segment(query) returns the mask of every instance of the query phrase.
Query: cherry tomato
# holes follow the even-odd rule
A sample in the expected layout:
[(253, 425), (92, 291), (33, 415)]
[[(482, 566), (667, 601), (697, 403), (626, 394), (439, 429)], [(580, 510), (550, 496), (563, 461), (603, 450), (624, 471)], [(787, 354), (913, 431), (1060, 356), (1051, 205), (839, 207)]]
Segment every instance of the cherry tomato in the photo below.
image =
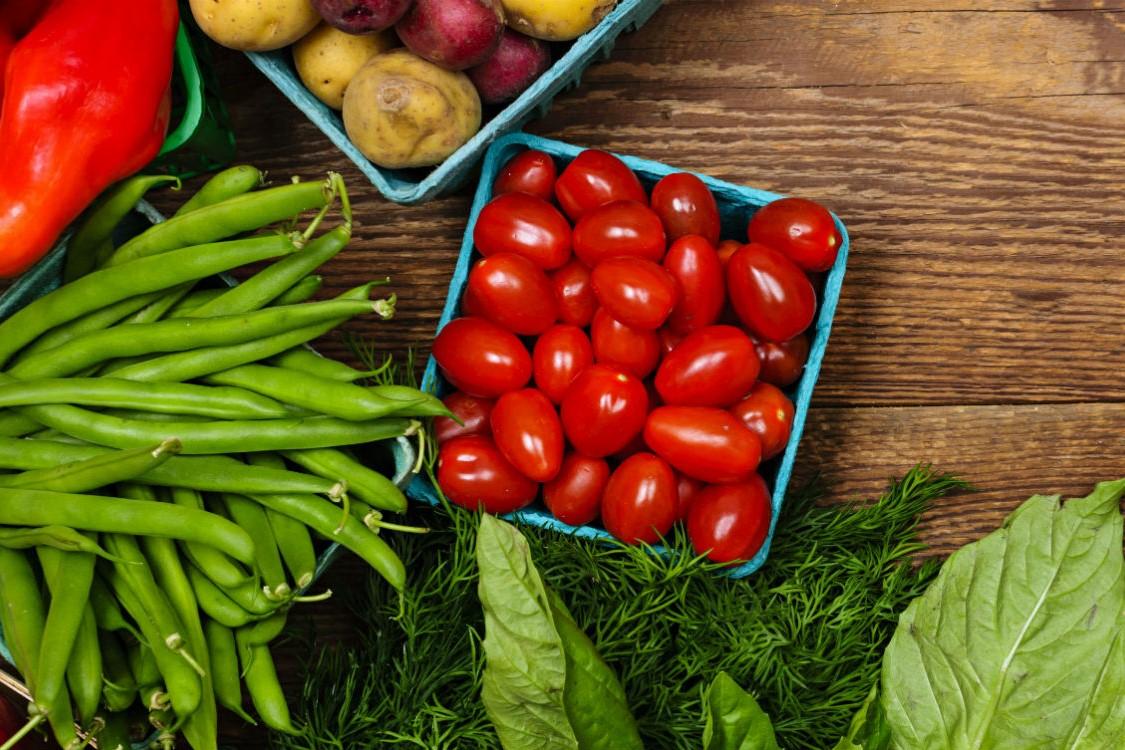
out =
[(686, 333), (718, 322), (725, 300), (725, 281), (723, 265), (711, 243), (697, 235), (689, 235), (676, 240), (671, 246), (663, 261), (664, 267), (676, 280), (680, 296), (667, 321), (668, 326), (674, 330)]
[(557, 476), (543, 486), (543, 499), (546, 506), (558, 520), (576, 527), (591, 522), (598, 516), (604, 491), (610, 476), (609, 464), (602, 458), (591, 458), (571, 451), (564, 459)]
[(525, 257), (511, 253), (498, 253), (477, 261), (469, 275), (466, 288), (472, 296), (472, 306), (484, 317), (506, 329), (520, 335), (538, 335), (554, 324), (558, 316), (558, 308), (553, 286), (544, 271)]
[(656, 543), (669, 532), (676, 519), (677, 507), (677, 487), (675, 474), (666, 462), (651, 453), (643, 452), (631, 456), (621, 463), (609, 478), (602, 501), (601, 516), (606, 529), (618, 539), (627, 543)]
[(802, 270), (780, 252), (764, 245), (752, 243), (744, 246), (730, 258), (727, 269), (727, 279), (730, 301), (745, 326), (760, 339), (782, 341), (792, 338), (805, 330), (812, 323), (816, 308), (816, 298), (814, 289)]
[(664, 177), (654, 186), (651, 197), (651, 207), (660, 217), (670, 241), (689, 235), (700, 235), (713, 245), (719, 243), (720, 231), (720, 218), (717, 203), (712, 193), (700, 178), (690, 173), (674, 173)]
[(493, 196), (514, 192), (524, 193), (535, 196), (549, 202), (553, 197), (557, 172), (555, 163), (551, 156), (539, 150), (529, 149), (516, 155), (502, 168), (493, 185)]
[(571, 254), (571, 227), (566, 218), (551, 204), (540, 198), (522, 193), (505, 193), (491, 200), (480, 212), (473, 233), (474, 243), (483, 256), (506, 252), (521, 254), (545, 270), (557, 268), (566, 263)]
[(812, 271), (825, 271), (834, 264), (842, 241), (841, 236), (829, 211), (815, 202), (800, 198), (783, 198), (763, 206), (750, 219), (747, 232), (750, 242), (760, 243), (778, 250), (796, 263), (801, 268)]
[(649, 413), (644, 429), (645, 440), (650, 449), (670, 463), (674, 468), (691, 477), (709, 483), (723, 483), (744, 481), (759, 465), (761, 454), (761, 444), (757, 437), (729, 412), (717, 408), (682, 406), (661, 406)]
[(779, 387), (786, 387), (794, 383), (800, 378), (809, 353), (809, 339), (807, 334), (800, 334), (792, 339), (781, 342), (755, 341), (756, 349), (761, 366), (759, 376), (760, 380)]
[(438, 484), (446, 496), (457, 505), (473, 510), (482, 509), (490, 513), (508, 513), (528, 505), (536, 496), (539, 486), (521, 473), (507, 461), (489, 437), (478, 435), (454, 437), (439, 448), (437, 475)]
[(562, 461), (564, 446), (562, 427), (554, 406), (543, 393), (534, 388), (527, 388), (505, 394), (498, 399), (491, 413), (490, 420), (494, 442), (506, 459), (525, 476), (538, 482), (548, 481), (557, 474)]
[(514, 334), (482, 318), (467, 317), (450, 321), (438, 334), (433, 343), (432, 353), (446, 378), (454, 387), (471, 395), (487, 398), (494, 398), (506, 392), (522, 388), (530, 379), (532, 370), (531, 357), (522, 343)]
[(439, 444), (459, 436), (476, 434), (487, 435), (491, 432), (489, 417), (494, 404), (492, 400), (469, 395), (460, 391), (455, 391), (442, 399), (445, 406), (464, 423), (460, 424), (448, 417), (436, 417), (433, 424), (435, 436)]
[(717, 253), (724, 269), (732, 256), (736, 252), (743, 246), (743, 243), (733, 240), (728, 239), (720, 242), (717, 247)]
[(678, 299), (679, 291), (674, 277), (665, 269), (653, 262), (634, 257), (622, 257), (604, 260), (595, 267), (592, 273), (592, 286), (600, 305), (621, 322), (634, 328), (648, 330), (659, 328), (669, 316)]
[(575, 254), (588, 266), (592, 268), (602, 261), (610, 258), (626, 256), (643, 258), (659, 264), (667, 248), (663, 227), (658, 216), (644, 204), (636, 201), (617, 201), (589, 211), (574, 227), (573, 240)]
[(591, 343), (584, 331), (573, 325), (556, 325), (544, 332), (535, 343), (532, 356), (534, 383), (554, 403), (560, 403), (574, 379), (587, 367), (593, 364), (593, 351)]
[(677, 472), (677, 519), (682, 521), (686, 520), (696, 497), (703, 489), (706, 485), (702, 482)]
[(561, 419), (566, 436), (577, 451), (591, 457), (605, 457), (620, 451), (643, 429), (648, 408), (648, 397), (644, 386), (639, 379), (616, 367), (601, 365), (593, 365), (582, 372), (571, 385), (561, 404)]
[(591, 339), (595, 362), (615, 365), (624, 369), (639, 378), (646, 378), (656, 367), (661, 357), (661, 345), (659, 336), (655, 331), (632, 328), (618, 321), (604, 309), (600, 309), (595, 313), (591, 328)]
[(550, 274), (559, 310), (559, 320), (564, 323), (584, 328), (589, 325), (597, 308), (597, 301), (592, 288), (590, 271), (580, 260), (574, 259)]
[(762, 460), (768, 460), (780, 454), (785, 448), (790, 436), (795, 411), (793, 403), (776, 387), (766, 382), (757, 382), (747, 396), (730, 409), (731, 413), (742, 421), (744, 425), (758, 436), (762, 446)]
[(768, 535), (771, 515), (769, 492), (762, 478), (754, 473), (747, 482), (711, 486), (702, 490), (693, 502), (687, 521), (688, 535), (696, 552), (707, 555), (713, 561), (723, 563), (749, 560), (758, 552)]
[(590, 149), (582, 152), (565, 168), (555, 184), (555, 194), (560, 205), (572, 221), (578, 221), (587, 211), (610, 202), (622, 200), (646, 202), (647, 198), (638, 178), (620, 159), (604, 151)]
[(460, 315), (466, 317), (484, 317), (482, 307), (473, 290), (467, 284), (462, 295), (460, 306)]
[(685, 338), (687, 334), (675, 331), (666, 326), (657, 331), (660, 338), (662, 354), (666, 356)]
[(752, 340), (738, 328), (731, 326), (709, 326), (689, 334), (664, 359), (656, 373), (655, 386), (663, 402), (672, 405), (728, 407), (746, 395), (758, 376), (759, 364)]

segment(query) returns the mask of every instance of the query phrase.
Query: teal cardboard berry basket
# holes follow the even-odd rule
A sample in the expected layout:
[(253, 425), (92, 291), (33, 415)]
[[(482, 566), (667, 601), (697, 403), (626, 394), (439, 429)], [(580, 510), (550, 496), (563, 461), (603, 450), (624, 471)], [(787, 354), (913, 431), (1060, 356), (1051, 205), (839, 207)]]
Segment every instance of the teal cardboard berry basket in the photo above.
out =
[[(843, 240), (836, 262), (827, 275), (818, 296), (818, 312), (810, 333), (810, 352), (801, 379), (785, 392), (796, 407), (790, 440), (781, 456), (763, 464), (760, 471), (770, 488), (772, 513), (769, 536), (753, 559), (728, 571), (732, 578), (749, 576), (765, 562), (790, 478), (812, 395), (826, 349), (843, 281), (849, 249), (849, 238), (844, 224), (834, 215), (834, 220)], [(499, 170), (516, 154), (526, 149), (537, 149), (552, 155), (561, 171), (584, 148), (517, 132), (499, 140), (488, 150), (444, 310), (438, 325), (438, 331), (460, 314), (461, 300), (472, 264), (478, 259), (472, 240), (475, 224), (481, 210), (492, 198), (492, 185)], [(748, 220), (758, 208), (783, 196), (698, 175), (715, 195), (720, 210), (723, 237), (744, 238)], [(612, 538), (606, 530), (596, 525), (574, 527), (555, 519), (539, 501), (527, 508), (507, 516), (513, 520), (590, 539), (608, 540)], [(620, 157), (636, 173), (647, 191), (665, 175), (684, 170), (629, 156)], [(423, 378), (423, 387), (444, 396), (450, 390), (434, 359), (430, 357)], [(431, 503), (439, 502), (434, 486), (425, 478), (418, 476), (407, 490), (412, 497)], [(667, 550), (657, 547), (665, 555)]]
[[(60, 285), (68, 237), (64, 237), (55, 248), (0, 296), (0, 322), (29, 303), (55, 289)], [(400, 438), (386, 444), (386, 462), (392, 472), (392, 481), (402, 490), (414, 479), (418, 451), (408, 439)], [(115, 237), (118, 245), (150, 225), (164, 220), (163, 216), (144, 200), (136, 206), (132, 215), (122, 222)], [(13, 661), (0, 628), (0, 663), (0, 679), (0, 684), (26, 698), (26, 690), (14, 671), (8, 667)], [(337, 544), (333, 543), (326, 546), (319, 554), (312, 586), (329, 567), (343, 549)], [(141, 750), (149, 746), (156, 738), (155, 734), (134, 746), (134, 750)], [(233, 277), (225, 274), (216, 279), (216, 283), (233, 285), (237, 283)]]
[(491, 143), (498, 137), (521, 128), (530, 120), (545, 115), (556, 95), (578, 85), (585, 70), (594, 62), (609, 57), (618, 35), (639, 28), (654, 14), (662, 0), (619, 0), (618, 5), (593, 28), (559, 52), (560, 45), (552, 45), (554, 63), (535, 83), (514, 101), (489, 116), (488, 107), (485, 111), (486, 120), (476, 135), (439, 165), (430, 169), (395, 170), (378, 167), (365, 157), (350, 141), (344, 129), (340, 114), (322, 103), (303, 85), (295, 70), (290, 51), (286, 49), (265, 53), (247, 53), (252, 63), (276, 85), (286, 97), (329, 137), (332, 142), (351, 159), (385, 197), (398, 203), (411, 204), (425, 201), (456, 189), (466, 180)]

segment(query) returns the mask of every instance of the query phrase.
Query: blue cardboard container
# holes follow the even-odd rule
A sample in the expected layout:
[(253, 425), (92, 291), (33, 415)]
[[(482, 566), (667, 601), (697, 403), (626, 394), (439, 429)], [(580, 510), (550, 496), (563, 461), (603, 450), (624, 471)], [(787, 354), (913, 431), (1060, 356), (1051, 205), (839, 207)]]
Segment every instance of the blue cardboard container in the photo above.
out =
[[(728, 571), (732, 578), (745, 577), (757, 570), (766, 560), (792, 471), (813, 391), (827, 346), (844, 276), (849, 249), (849, 239), (844, 224), (834, 215), (835, 222), (843, 240), (836, 263), (828, 273), (818, 299), (818, 313), (811, 330), (810, 353), (801, 379), (786, 392), (796, 407), (791, 437), (782, 455), (764, 464), (760, 471), (771, 490), (772, 517), (768, 538), (753, 559)], [(492, 198), (492, 185), (498, 172), (514, 155), (528, 148), (538, 149), (553, 156), (561, 171), (583, 148), (518, 132), (498, 140), (488, 152), (438, 330), (460, 315), (460, 303), (471, 266), (479, 257), (474, 251), (472, 235), (479, 212)], [(783, 196), (698, 175), (715, 195), (720, 209), (723, 237), (742, 238), (749, 218), (758, 208)], [(534, 526), (552, 529), (584, 538), (606, 540), (613, 538), (603, 528), (593, 525), (574, 527), (556, 520), (539, 502), (507, 517)], [(648, 191), (662, 177), (681, 170), (650, 161), (627, 156), (620, 157), (638, 176)], [(430, 357), (423, 378), (423, 387), (443, 395), (450, 390), (434, 359)], [(407, 491), (413, 497), (432, 503), (439, 502), (434, 488), (425, 477), (418, 476)]]
[[(64, 236), (57, 246), (16, 281), (7, 291), (0, 295), (0, 322), (32, 301), (59, 287), (61, 280), (68, 236)], [(417, 461), (417, 450), (411, 442), (404, 438), (398, 438), (389, 446), (394, 468), (392, 481), (401, 488), (405, 488), (415, 476), (414, 468)], [(122, 224), (132, 226), (120, 228), (119, 244), (140, 231), (146, 226), (164, 220), (163, 216), (145, 201), (141, 201), (134, 210), (134, 214)], [(313, 583), (327, 570), (342, 549), (338, 544), (332, 543), (319, 554)], [(11, 665), (13, 659), (0, 630), (0, 659)], [(156, 738), (155, 734), (146, 741), (135, 745), (135, 750), (147, 747)], [(237, 283), (232, 276), (223, 275), (221, 280), (230, 285)]]
[(251, 61), (268, 78), (355, 163), (385, 197), (398, 203), (411, 204), (425, 201), (456, 189), (463, 183), (489, 146), (497, 137), (519, 129), (530, 120), (544, 115), (558, 94), (579, 84), (581, 76), (593, 61), (608, 58), (619, 34), (641, 27), (655, 12), (662, 0), (619, 0), (617, 6), (590, 31), (578, 38), (527, 91), (484, 123), (476, 135), (441, 164), (428, 170), (400, 170), (384, 169), (373, 164), (351, 143), (345, 131), (340, 113), (326, 106), (307, 90), (296, 73), (290, 51), (286, 49), (264, 53), (247, 53)]

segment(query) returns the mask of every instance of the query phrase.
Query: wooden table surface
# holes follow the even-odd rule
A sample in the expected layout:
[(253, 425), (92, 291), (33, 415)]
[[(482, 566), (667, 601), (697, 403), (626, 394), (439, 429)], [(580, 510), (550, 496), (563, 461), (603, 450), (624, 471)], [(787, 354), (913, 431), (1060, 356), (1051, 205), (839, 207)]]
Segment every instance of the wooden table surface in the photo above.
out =
[[(931, 462), (974, 483), (981, 491), (945, 499), (926, 516), (925, 541), (943, 555), (997, 527), (1007, 511), (1033, 492), (1085, 494), (1095, 481), (1125, 476), (1125, 0), (671, 0), (642, 30), (621, 38), (611, 60), (591, 67), (580, 89), (564, 94), (530, 131), (578, 144), (633, 154), (745, 184), (815, 199), (833, 208), (849, 226), (853, 245), (844, 289), (797, 465), (798, 481), (820, 471), (835, 502), (873, 495), (916, 462)], [(401, 302), (394, 322), (351, 326), (389, 351), (427, 353), (466, 222), (469, 190), (413, 208), (383, 200), (346, 158), (238, 54), (220, 52), (217, 60), (242, 159), (268, 169), (276, 179), (339, 169), (350, 184), (359, 224), (351, 248), (327, 266), (324, 295), (388, 273)], [(335, 338), (321, 344), (326, 352), (344, 356)], [(243, 736), (240, 748), (262, 742)]]

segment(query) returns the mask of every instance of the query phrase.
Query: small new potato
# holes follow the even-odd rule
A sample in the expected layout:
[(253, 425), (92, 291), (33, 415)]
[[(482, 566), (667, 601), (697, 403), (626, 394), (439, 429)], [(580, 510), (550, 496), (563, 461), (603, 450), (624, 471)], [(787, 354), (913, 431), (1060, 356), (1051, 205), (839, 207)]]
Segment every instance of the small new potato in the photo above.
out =
[(312, 30), (322, 20), (309, 0), (191, 0), (190, 7), (195, 20), (203, 32), (220, 45), (241, 51), (270, 51), (292, 44)]
[(345, 91), (343, 109), (344, 125), (350, 139), (374, 164), (387, 168), (425, 167), (440, 163), (478, 132), (481, 122), (481, 103), (475, 88), (464, 73), (444, 70), (404, 49), (397, 49), (372, 57), (357, 73)]
[(518, 32), (536, 38), (549, 41), (570, 41), (594, 27), (617, 4), (617, 0), (501, 0), (508, 26)]
[(327, 24), (321, 24), (293, 46), (293, 58), (299, 76), (304, 84), (314, 95), (328, 106), (339, 111), (343, 107), (344, 93), (351, 80), (369, 59), (377, 54), (385, 52), (398, 45), (393, 30), (369, 35), (356, 35), (344, 32)]

